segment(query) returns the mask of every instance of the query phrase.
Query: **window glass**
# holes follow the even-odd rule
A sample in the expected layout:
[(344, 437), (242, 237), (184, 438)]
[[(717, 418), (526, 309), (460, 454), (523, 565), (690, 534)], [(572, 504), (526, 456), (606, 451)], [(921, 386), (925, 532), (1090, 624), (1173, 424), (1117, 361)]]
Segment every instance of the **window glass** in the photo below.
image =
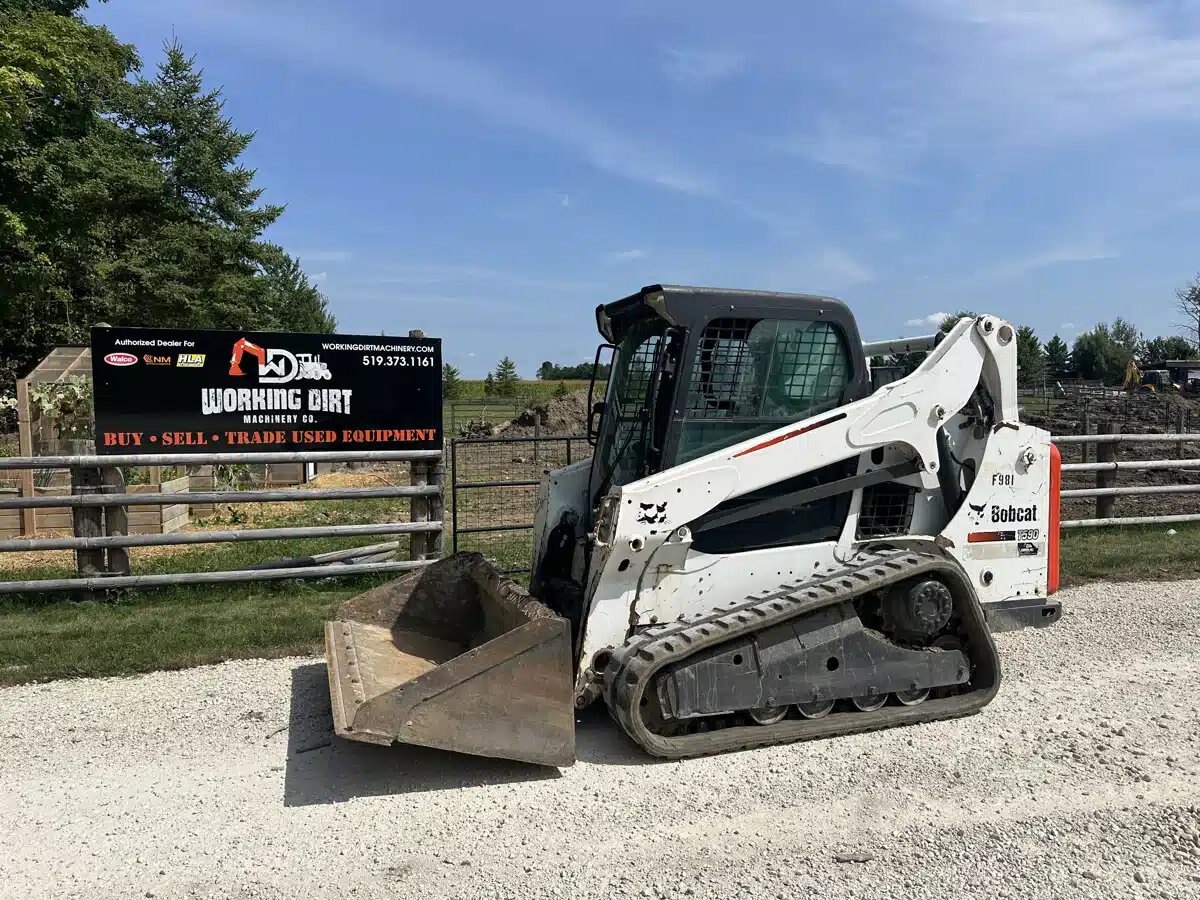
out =
[(696, 353), (684, 415), (678, 461), (694, 458), (837, 405), (852, 378), (852, 363), (839, 329), (827, 322), (766, 319), (723, 318), (711, 321), (703, 332)]
[(649, 436), (647, 404), (656, 361), (666, 324), (662, 319), (655, 318), (636, 323), (620, 344), (611, 374), (598, 450), (601, 467), (601, 477), (610, 485), (622, 485), (638, 476), (645, 462), (647, 441)]

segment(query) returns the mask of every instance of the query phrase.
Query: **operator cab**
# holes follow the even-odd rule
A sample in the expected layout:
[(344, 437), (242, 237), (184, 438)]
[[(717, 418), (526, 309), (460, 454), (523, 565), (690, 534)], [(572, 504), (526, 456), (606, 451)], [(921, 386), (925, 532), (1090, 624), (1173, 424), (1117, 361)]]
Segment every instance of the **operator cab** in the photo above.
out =
[(596, 448), (591, 476), (590, 495), (593, 506), (608, 490), (766, 432), (867, 396), (871, 391), (869, 374), (856, 323), (848, 308), (836, 299), (812, 295), (655, 285), (596, 309), (597, 326), (608, 342), (597, 349), (597, 362), (606, 350), (612, 353), (611, 373), (603, 402), (589, 396), (589, 438)]

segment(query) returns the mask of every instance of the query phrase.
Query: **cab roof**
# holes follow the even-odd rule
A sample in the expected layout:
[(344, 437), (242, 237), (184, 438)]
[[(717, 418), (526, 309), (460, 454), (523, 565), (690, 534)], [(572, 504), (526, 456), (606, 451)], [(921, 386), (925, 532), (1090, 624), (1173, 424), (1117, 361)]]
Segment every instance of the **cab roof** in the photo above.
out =
[(644, 287), (627, 297), (596, 307), (597, 328), (607, 341), (617, 343), (633, 322), (654, 314), (674, 325), (688, 326), (720, 316), (758, 316), (785, 313), (785, 318), (829, 318), (842, 326), (848, 332), (847, 337), (856, 342), (858, 337), (852, 314), (846, 305), (837, 299), (821, 295), (690, 286), (657, 284)]

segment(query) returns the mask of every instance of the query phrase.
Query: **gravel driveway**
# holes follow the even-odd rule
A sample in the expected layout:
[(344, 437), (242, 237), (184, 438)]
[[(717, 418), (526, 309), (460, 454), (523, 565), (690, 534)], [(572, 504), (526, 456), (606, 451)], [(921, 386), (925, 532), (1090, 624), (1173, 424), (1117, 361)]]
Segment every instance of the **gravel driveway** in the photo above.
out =
[(1067, 614), (1053, 629), (998, 636), (1007, 671), (998, 700), (973, 719), (683, 762), (653, 762), (629, 745), (604, 715), (589, 716), (579, 727), (580, 763), (561, 772), (410, 748), (380, 748), (332, 740), (323, 664), (313, 660), (250, 661), (125, 679), (81, 680), (3, 689), (0, 700), (0, 897), (271, 898), (804, 897), (867, 898), (1200, 897), (1200, 581), (1169, 584), (1095, 585), (1061, 594)]

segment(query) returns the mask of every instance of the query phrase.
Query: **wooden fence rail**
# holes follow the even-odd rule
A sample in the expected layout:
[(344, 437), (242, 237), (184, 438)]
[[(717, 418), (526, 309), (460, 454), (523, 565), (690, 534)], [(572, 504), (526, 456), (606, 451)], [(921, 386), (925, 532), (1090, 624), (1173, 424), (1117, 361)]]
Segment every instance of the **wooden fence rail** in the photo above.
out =
[[(0, 540), (0, 552), (75, 550), (77, 577), (0, 582), (0, 594), (68, 590), (90, 595), (115, 589), (339, 576), (412, 570), (440, 557), (444, 551), (441, 451), (376, 451), (342, 452), (316, 451), (254, 454), (240, 453), (0, 458), (0, 470), (68, 469), (72, 478), (70, 495), (0, 497), (0, 510), (28, 510), (51, 507), (69, 509), (73, 536)], [(121, 467), (278, 462), (356, 462), (403, 461), (410, 465), (410, 484), (360, 488), (348, 488), (182, 492), (128, 492)], [(409, 499), (409, 521), (401, 522), (145, 534), (129, 534), (130, 508), (185, 503), (229, 504), (323, 500), (349, 501), (380, 498)], [(129, 547), (357, 536), (366, 535), (409, 535), (408, 559), (395, 559), (401, 545), (396, 541), (267, 563), (242, 570), (132, 575), (127, 551)]]

